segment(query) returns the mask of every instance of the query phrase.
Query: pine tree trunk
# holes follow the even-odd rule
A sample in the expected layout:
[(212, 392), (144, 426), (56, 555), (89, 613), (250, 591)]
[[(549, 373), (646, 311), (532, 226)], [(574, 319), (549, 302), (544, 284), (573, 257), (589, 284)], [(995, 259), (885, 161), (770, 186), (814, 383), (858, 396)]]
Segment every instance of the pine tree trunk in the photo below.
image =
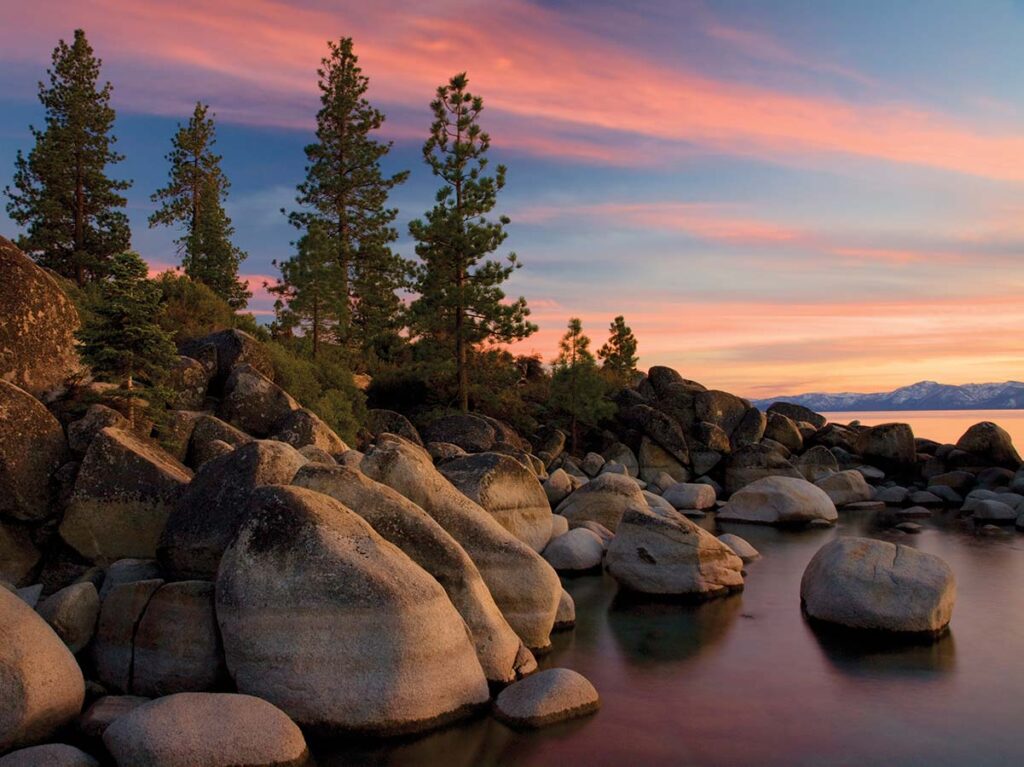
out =
[(131, 429), (134, 431), (136, 423), (135, 414), (135, 406), (134, 397), (132, 396), (133, 388), (133, 376), (129, 374), (126, 380), (126, 389), (129, 395), (128, 398), (129, 422)]

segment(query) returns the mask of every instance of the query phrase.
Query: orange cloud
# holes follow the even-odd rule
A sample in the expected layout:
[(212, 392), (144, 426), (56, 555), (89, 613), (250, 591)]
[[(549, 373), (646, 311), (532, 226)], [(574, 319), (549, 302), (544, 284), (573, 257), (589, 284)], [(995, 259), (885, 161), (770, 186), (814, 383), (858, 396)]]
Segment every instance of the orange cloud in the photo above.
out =
[[(216, 4), (187, 0), (139, 3), (127, 0), (81, 0), (37, 5), (0, 31), (0, 45), (12, 56), (26, 57), (29, 40), (36, 58), (58, 31), (66, 35), (73, 23), (85, 24), (101, 54), (139, 70), (138, 81), (127, 88), (136, 108), (175, 114), (198, 95), (227, 102), (216, 106), (222, 115), (264, 124), (309, 125), (308, 99), (295, 96), (315, 93), (314, 72), (326, 38), (352, 34), (373, 85), (371, 96), (386, 103), (425, 107), (436, 85), (458, 70), (469, 69), (474, 87), (487, 97), (493, 129), (504, 115), (518, 118), (504, 130), (493, 130), (496, 144), (549, 155), (608, 162), (612, 154), (586, 141), (598, 134), (659, 140), (672, 146), (696, 144), (708, 151), (747, 154), (773, 158), (844, 155), (919, 165), (996, 179), (1024, 181), (1024, 131), (1012, 123), (993, 131), (903, 102), (854, 103), (829, 96), (806, 96), (710, 78), (684, 69), (671, 68), (636, 49), (624, 47), (583, 30), (569, 14), (520, 0), (500, 0), (475, 7), (470, 18), (461, 3), (425, 4), (415, 10), (388, 2), (363, 5), (356, 11), (303, 8), (273, 0), (223, 0)], [(717, 34), (731, 44), (753, 44), (751, 34), (719, 29)], [(623, 164), (634, 162), (629, 141), (619, 142)], [(760, 43), (759, 55), (785, 55)]]

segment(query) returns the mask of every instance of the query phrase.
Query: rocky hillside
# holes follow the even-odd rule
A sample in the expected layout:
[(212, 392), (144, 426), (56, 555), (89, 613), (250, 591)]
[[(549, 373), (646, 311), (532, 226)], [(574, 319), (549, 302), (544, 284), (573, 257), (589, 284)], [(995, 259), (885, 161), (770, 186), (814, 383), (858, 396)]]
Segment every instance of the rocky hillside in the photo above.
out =
[[(1024, 504), (1020, 459), (1005, 432), (993, 424), (978, 424), (954, 446), (915, 440), (909, 426), (843, 427), (797, 405), (775, 404), (765, 414), (745, 400), (656, 367), (616, 398), (617, 412), (600, 452), (569, 456), (564, 434), (553, 428), (525, 437), (494, 418), (458, 413), (417, 427), (397, 412), (373, 410), (354, 448), (277, 385), (261, 343), (239, 331), (218, 332), (182, 348), (169, 409), (156, 422), (128, 419), (79, 368), (69, 332), (78, 322), (57, 284), (5, 241), (0, 244), (26, 285), (3, 293), (4, 332), (0, 376), (0, 588), (0, 697), (8, 711), (0, 720), (0, 751), (61, 764), (175, 765), (302, 764), (308, 756), (306, 734), (384, 737), (418, 732), (485, 711), (516, 727), (535, 727), (590, 713), (599, 707), (598, 691), (571, 669), (535, 670), (553, 631), (572, 629), (576, 610), (558, 575), (606, 569), (626, 592), (663, 597), (710, 598), (741, 590), (753, 549), (737, 535), (717, 537), (690, 519), (716, 513), (720, 519), (784, 525), (833, 523), (844, 509), (960, 507), (980, 522), (1013, 523)], [(934, 600), (901, 623), (886, 612), (886, 630), (941, 630), (951, 611), (950, 581), (938, 570)]]

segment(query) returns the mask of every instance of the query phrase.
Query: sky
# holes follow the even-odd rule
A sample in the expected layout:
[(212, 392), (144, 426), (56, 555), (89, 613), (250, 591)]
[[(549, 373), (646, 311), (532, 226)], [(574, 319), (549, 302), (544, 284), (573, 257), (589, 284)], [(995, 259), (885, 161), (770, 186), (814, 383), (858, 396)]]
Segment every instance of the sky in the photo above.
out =
[[(430, 208), (437, 185), (420, 154), (431, 120), (428, 105), (438, 85), (462, 70), (486, 104), (480, 120), (492, 138), (493, 161), (508, 165), (508, 182), (496, 211), (512, 218), (505, 247), (524, 262), (505, 292), (527, 298), (540, 330), (515, 349), (552, 358), (569, 317), (579, 316), (596, 348), (619, 313), (639, 337), (640, 366), (667, 365), (706, 385), (755, 398), (809, 391), (879, 391), (927, 379), (952, 384), (1024, 379), (1024, 3), (1006, 0), (730, 1), (439, 0), (354, 2), (347, 0), (74, 0), (0, 1), (0, 188), (11, 181), (16, 150), (31, 148), (29, 125), (43, 122), (36, 91), (56, 42), (83, 27), (114, 87), (118, 148), (128, 156), (111, 174), (135, 181), (128, 196), (134, 246), (156, 270), (178, 264), (173, 229), (147, 229), (151, 193), (165, 183), (170, 137), (200, 99), (218, 115), (218, 149), (233, 187), (227, 208), (248, 257), (242, 267), (256, 293), (249, 308), (269, 319), (271, 302), (260, 286), (276, 274), (272, 261), (288, 257), (295, 234), (280, 211), (293, 205), (318, 105), (316, 70), (328, 40), (350, 35), (370, 84), (369, 99), (389, 116), (380, 136), (395, 142), (385, 170), (411, 170), (410, 180), (394, 192), (402, 254), (414, 256), (406, 225)], [(16, 235), (16, 226), (0, 210), (0, 235)]]

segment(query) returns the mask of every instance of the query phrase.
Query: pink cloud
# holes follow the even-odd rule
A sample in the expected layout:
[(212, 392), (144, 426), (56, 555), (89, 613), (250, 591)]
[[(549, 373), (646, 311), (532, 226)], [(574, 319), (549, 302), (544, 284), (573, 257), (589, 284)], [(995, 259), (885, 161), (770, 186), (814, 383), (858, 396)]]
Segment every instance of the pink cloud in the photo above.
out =
[[(808, 96), (710, 78), (682, 68), (669, 68), (640, 50), (624, 47), (585, 31), (566, 13), (518, 0), (500, 0), (476, 7), (469, 17), (461, 3), (426, 4), (415, 10), (389, 2), (361, 6), (357, 12), (298, 7), (273, 0), (224, 0), (216, 5), (192, 0), (138, 3), (125, 0), (82, 0), (34, 5), (0, 30), (0, 45), (9, 57), (42, 60), (58, 33), (67, 36), (73, 24), (84, 24), (101, 53), (124, 74), (119, 90), (133, 108), (175, 115), (197, 96), (210, 99), (223, 116), (261, 124), (310, 125), (309, 97), (315, 92), (314, 71), (327, 38), (351, 33), (373, 85), (371, 95), (383, 103), (425, 107), (436, 85), (458, 70), (469, 69), (474, 88), (486, 96), (495, 140), (522, 151), (601, 162), (614, 158), (592, 138), (604, 134), (637, 137), (679, 145), (697, 144), (706, 151), (748, 154), (775, 160), (843, 155), (919, 165), (996, 179), (1024, 181), (1024, 132), (1014, 123), (991, 130), (904, 102), (853, 103), (830, 96)], [(731, 45), (745, 45), (761, 56), (786, 58), (789, 53), (752, 32), (720, 27), (713, 33)]]

